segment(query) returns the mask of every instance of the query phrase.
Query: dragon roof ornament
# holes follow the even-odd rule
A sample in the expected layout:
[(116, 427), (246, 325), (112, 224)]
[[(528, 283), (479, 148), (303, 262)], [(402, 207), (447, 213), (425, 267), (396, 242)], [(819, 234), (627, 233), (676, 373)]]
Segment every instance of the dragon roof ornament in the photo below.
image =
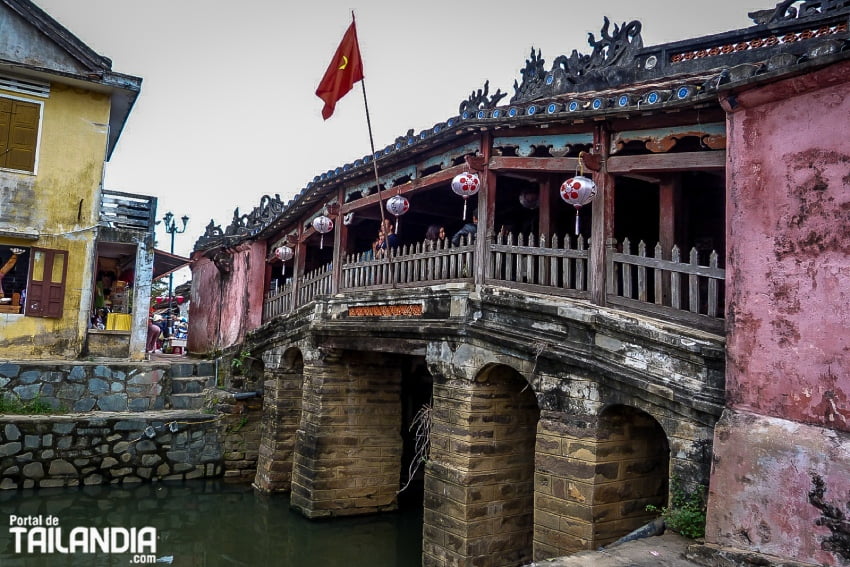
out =
[(542, 57), (539, 48), (536, 53), (533, 47), (525, 68), (520, 70), (522, 77), (522, 84), (514, 83), (515, 93), (510, 103), (522, 102), (548, 96), (591, 89), (604, 88), (614, 83), (619, 75), (618, 70), (631, 68), (636, 54), (644, 47), (641, 35), (642, 24), (636, 20), (620, 25), (615, 24), (613, 32), (609, 32), (610, 22), (606, 16), (598, 41), (592, 32), (588, 34), (588, 43), (593, 49), (589, 55), (574, 50), (569, 57), (562, 55), (556, 58), (550, 71), (545, 72), (545, 61)]
[(850, 0), (782, 0), (772, 9), (751, 12), (747, 15), (758, 25), (769, 24), (786, 23), (794, 20), (827, 15), (850, 7)]
[(199, 239), (196, 246), (203, 247), (214, 244), (220, 241), (227, 241), (228, 239), (239, 240), (247, 236), (252, 236), (273, 221), (284, 209), (284, 205), (278, 193), (273, 197), (265, 194), (261, 199), (260, 204), (247, 214), (240, 214), (238, 206), (234, 211), (231, 223), (223, 230), (212, 221), (206, 226), (204, 235)]
[(483, 89), (479, 89), (471, 93), (468, 99), (461, 102), (459, 108), (459, 114), (463, 115), (465, 111), (476, 111), (482, 109), (491, 109), (496, 107), (501, 99), (508, 95), (506, 93), (502, 93), (500, 88), (491, 96), (489, 96), (489, 80), (486, 80)]

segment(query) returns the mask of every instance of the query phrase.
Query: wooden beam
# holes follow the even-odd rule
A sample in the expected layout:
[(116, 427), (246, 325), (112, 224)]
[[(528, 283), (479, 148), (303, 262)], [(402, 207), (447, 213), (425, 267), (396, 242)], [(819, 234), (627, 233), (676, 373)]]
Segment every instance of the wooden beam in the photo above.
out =
[(550, 158), (528, 157), (500, 156), (490, 157), (489, 164), (490, 171), (515, 170), (525, 170), (547, 172), (575, 172), (578, 168), (578, 158)]
[[(381, 194), (384, 200), (396, 195), (401, 194), (401, 195), (430, 188), (436, 185), (450, 182), (457, 174), (466, 171), (466, 164), (461, 164), (429, 175), (425, 177), (412, 180), (401, 185), (383, 190)], [(378, 200), (378, 192), (348, 203), (343, 204), (340, 208), (340, 213), (343, 215), (351, 211), (355, 211), (367, 206), (374, 205)]]
[(726, 159), (725, 149), (717, 151), (689, 152), (625, 156), (612, 156), (607, 159), (607, 172), (613, 175), (643, 172), (680, 172), (697, 170), (702, 171), (725, 171)]

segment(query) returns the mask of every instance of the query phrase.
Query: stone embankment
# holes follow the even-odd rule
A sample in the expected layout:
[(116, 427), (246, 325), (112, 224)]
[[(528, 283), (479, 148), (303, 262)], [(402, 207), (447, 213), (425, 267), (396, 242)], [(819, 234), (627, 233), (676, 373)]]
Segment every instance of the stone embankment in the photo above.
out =
[(172, 480), (221, 476), (223, 469), (219, 426), (217, 417), (193, 411), (166, 410), (142, 413), (96, 412), (81, 414), (38, 416), (0, 416), (0, 489), (34, 488), (141, 482), (155, 479)]
[(208, 362), (180, 362), (170, 363), (0, 363), (0, 393), (28, 401), (37, 400), (73, 412), (44, 415), (0, 415), (0, 489), (38, 488), (222, 477), (235, 481), (252, 482), (254, 477), (259, 449), (262, 400), (261, 393), (241, 394), (215, 389), (215, 364)]

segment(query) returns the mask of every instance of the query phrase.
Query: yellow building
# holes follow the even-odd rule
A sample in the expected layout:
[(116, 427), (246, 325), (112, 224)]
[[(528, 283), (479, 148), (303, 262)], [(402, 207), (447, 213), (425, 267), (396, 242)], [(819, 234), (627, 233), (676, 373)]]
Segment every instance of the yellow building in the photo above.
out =
[[(153, 229), (156, 210), (156, 198), (105, 191), (102, 182), (105, 161), (109, 160), (140, 90), (141, 78), (112, 72), (110, 59), (97, 54), (28, 0), (0, 0), (0, 215), (0, 359), (30, 359), (75, 358), (83, 354), (114, 354), (138, 358), (144, 357), (144, 337), (154, 260)], [(98, 306), (110, 307), (114, 301), (116, 316), (98, 319)], [(101, 326), (121, 329), (113, 337), (96, 336)], [(113, 271), (114, 282), (106, 282), (106, 298), (100, 291), (105, 287), (98, 276)], [(105, 340), (110, 345), (107, 352), (98, 352)]]

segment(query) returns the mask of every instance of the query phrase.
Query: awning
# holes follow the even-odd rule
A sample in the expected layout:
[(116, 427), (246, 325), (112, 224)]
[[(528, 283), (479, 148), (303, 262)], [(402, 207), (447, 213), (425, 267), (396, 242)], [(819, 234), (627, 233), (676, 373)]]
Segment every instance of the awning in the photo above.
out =
[(153, 281), (168, 275), (188, 265), (191, 259), (157, 249), (154, 249)]

